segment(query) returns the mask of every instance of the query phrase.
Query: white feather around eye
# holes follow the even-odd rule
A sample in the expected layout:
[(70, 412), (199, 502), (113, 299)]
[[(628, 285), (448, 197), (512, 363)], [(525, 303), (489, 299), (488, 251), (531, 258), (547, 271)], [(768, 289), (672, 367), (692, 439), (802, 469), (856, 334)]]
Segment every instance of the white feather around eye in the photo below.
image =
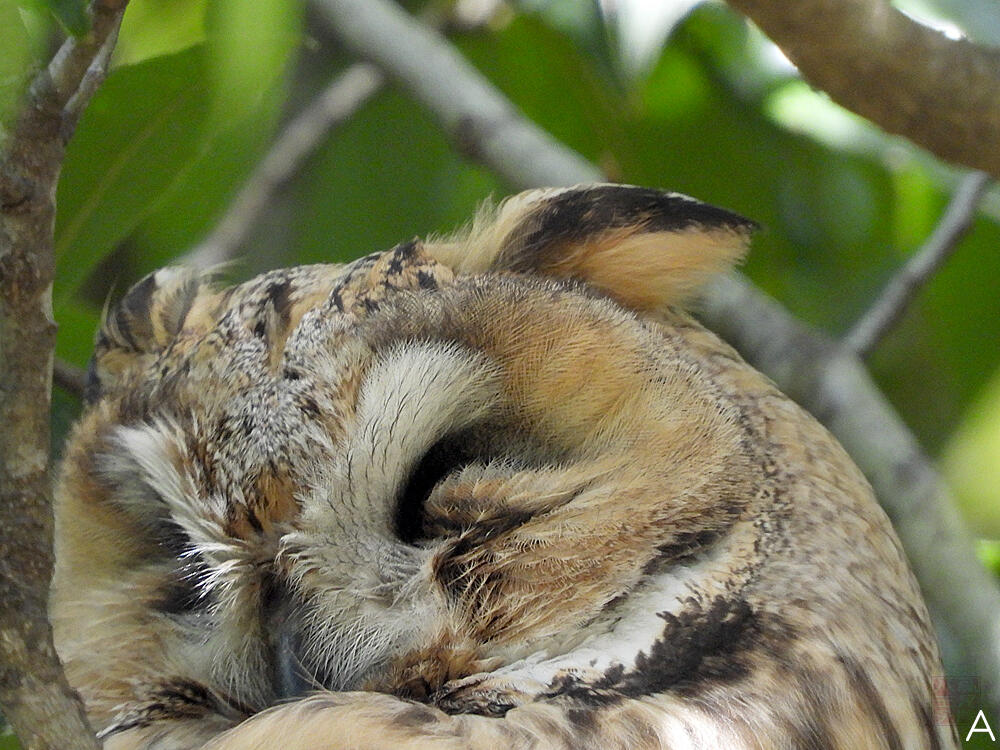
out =
[(114, 501), (145, 525), (155, 528), (162, 523), (175, 524), (186, 538), (184, 557), (200, 557), (209, 568), (198, 579), (202, 594), (221, 593), (235, 589), (243, 567), (252, 563), (253, 552), (244, 541), (228, 533), (225, 527), (226, 499), (218, 495), (206, 496), (198, 490), (196, 480), (183, 467), (182, 456), (186, 453), (184, 433), (181, 427), (167, 420), (158, 420), (150, 424), (116, 428), (111, 442), (115, 449), (101, 460), (102, 475), (111, 483)]
[(395, 497), (412, 466), (434, 442), (449, 433), (471, 425), (497, 407), (500, 385), (499, 370), (482, 356), (455, 345), (410, 343), (394, 347), (369, 371), (360, 392), (356, 428), (346, 451), (337, 487), (345, 504), (364, 505), (365, 512), (383, 523), (387, 520)]

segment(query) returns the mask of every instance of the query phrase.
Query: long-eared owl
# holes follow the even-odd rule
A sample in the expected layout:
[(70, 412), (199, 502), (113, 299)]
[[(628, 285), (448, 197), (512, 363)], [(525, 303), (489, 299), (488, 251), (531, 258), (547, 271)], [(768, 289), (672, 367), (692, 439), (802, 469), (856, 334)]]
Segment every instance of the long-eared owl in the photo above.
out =
[(407, 242), (348, 264), (281, 269), (225, 289), (198, 272), (168, 267), (141, 280), (106, 316), (90, 367), (86, 412), (69, 440), (57, 490), (57, 562), (51, 608), (58, 649), (107, 750), (466, 748), (904, 749), (956, 747), (928, 615), (898, 541), (865, 479), (828, 432), (681, 308), (708, 278), (738, 260), (755, 225), (736, 214), (672, 193), (610, 184), (525, 192), (481, 213), (456, 237)]

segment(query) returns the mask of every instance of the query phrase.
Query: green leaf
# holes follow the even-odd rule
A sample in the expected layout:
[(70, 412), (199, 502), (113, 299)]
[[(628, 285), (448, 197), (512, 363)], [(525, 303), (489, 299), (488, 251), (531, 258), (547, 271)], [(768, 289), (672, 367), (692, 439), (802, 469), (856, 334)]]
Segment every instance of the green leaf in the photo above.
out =
[(4, 717), (0, 714), (0, 750), (21, 750), (21, 746), (9, 725)]
[(309, 170), (297, 184), (292, 202), (298, 218), (290, 245), (296, 250), (284, 262), (339, 262), (387, 248), (418, 235), (452, 230), (471, 217), (477, 203), (499, 188), (497, 181), (486, 172), (464, 162), (452, 149), (434, 121), (415, 102), (395, 92), (388, 91), (380, 95), (340, 129), (318, 152)]
[(176, 262), (177, 258), (206, 237), (230, 203), (235, 193), (250, 174), (269, 145), (283, 103), (284, 87), (279, 80), (255, 107), (214, 134), (200, 154), (161, 197), (129, 236), (127, 243), (129, 266), (127, 279), (131, 281), (159, 267)]
[(2, 142), (3, 129), (9, 126), (17, 112), (30, 80), (32, 57), (32, 47), (30, 37), (17, 4), (6, 0), (0, 0), (0, 28), (4, 29), (4, 40), (0, 48), (0, 142)]
[[(950, 487), (954, 489), (958, 506), (975, 533), (1000, 540), (1000, 486), (997, 482), (994, 468), (1000, 464), (1000, 369), (998, 369), (981, 395), (968, 410), (962, 423), (952, 436), (943, 454), (942, 469)], [(1000, 542), (981, 542), (978, 547), (979, 557), (1000, 575)]]
[(143, 274), (170, 263), (204, 236), (267, 146), (279, 113), (285, 90), (280, 81), (257, 97), (258, 103), (240, 118), (225, 122), (213, 121), (202, 48), (196, 47), (176, 55), (160, 57), (116, 70), (98, 96), (71, 145), (59, 189), (56, 241), (57, 267), (53, 304), (60, 331), (58, 355), (81, 366), (86, 362), (103, 301), (117, 296)]
[[(50, 446), (53, 462), (59, 461), (62, 457), (66, 439), (74, 423), (79, 417), (82, 410), (82, 401), (76, 397), (65, 392), (60, 387), (55, 387), (52, 393), (50, 435)], [(4, 750), (3, 738), (0, 736), (0, 750)]]
[(176, 55), (161, 57), (113, 71), (94, 98), (69, 146), (57, 195), (58, 208), (55, 241), (57, 272), (54, 288), (54, 301), (57, 309), (153, 208), (157, 201), (201, 153), (206, 141), (209, 101), (205, 78), (204, 56), (198, 47)]
[(983, 539), (976, 540), (976, 552), (979, 559), (994, 575), (1000, 577), (1000, 541)]
[(87, 11), (87, 0), (41, 0), (57, 20), (73, 35), (78, 37), (86, 34), (90, 28), (90, 17)]
[(615, 47), (616, 41), (614, 31), (606, 22), (598, 0), (519, 0), (518, 6), (566, 39), (572, 42), (595, 66), (608, 76), (608, 80), (618, 82), (622, 74)]
[(205, 17), (208, 0), (143, 0), (131, 3), (124, 17), (115, 50), (114, 59), (118, 65), (130, 65), (158, 56), (176, 53), (205, 41)]
[(55, 313), (58, 330), (56, 349), (56, 356), (65, 361), (80, 367), (85, 367), (91, 354), (95, 334), (101, 319), (100, 309), (87, 303), (74, 300), (71, 304), (64, 304)]
[(526, 116), (546, 129), (555, 137), (603, 166), (604, 146), (621, 140), (623, 115), (628, 106), (614, 80), (598, 59), (591, 58), (573, 40), (536, 17), (522, 16), (516, 18), (499, 33), (488, 35), (472, 35), (455, 40), (463, 53), (521, 108)]
[(216, 0), (207, 7), (206, 24), (210, 79), (212, 83), (214, 117), (225, 122), (243, 116), (258, 102), (260, 97), (284, 71), (289, 58), (299, 41), (301, 5), (295, 0), (257, 0), (251, 3), (244, 0)]

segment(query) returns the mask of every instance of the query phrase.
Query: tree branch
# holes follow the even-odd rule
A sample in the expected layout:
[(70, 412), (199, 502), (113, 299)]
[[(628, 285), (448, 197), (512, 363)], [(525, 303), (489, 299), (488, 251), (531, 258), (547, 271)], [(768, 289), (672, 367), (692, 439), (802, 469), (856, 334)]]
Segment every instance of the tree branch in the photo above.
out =
[(200, 268), (209, 268), (232, 259), (276, 191), (292, 177), (332, 128), (345, 121), (382, 87), (383, 76), (373, 65), (357, 63), (345, 71), (288, 123), (237, 195), (211, 234), (178, 262)]
[[(971, 541), (957, 517), (949, 495), (925, 454), (866, 374), (858, 358), (804, 326), (741, 277), (725, 277), (709, 291), (703, 316), (707, 324), (728, 339), (748, 360), (778, 382), (781, 387), (820, 418), (842, 442), (868, 476), (897, 529), (923, 587), (928, 603), (956, 634), (987, 689), (994, 707), (1000, 709), (1000, 632), (994, 621), (1000, 609), (1000, 592), (973, 555)], [(461, 150), (505, 178), (515, 188), (573, 184), (601, 179), (600, 171), (520, 115), (510, 103), (439, 35), (420, 25), (389, 0), (313, 0), (334, 31), (356, 54), (379, 65), (435, 114)]]
[[(356, 113), (384, 84), (383, 74), (378, 68), (367, 63), (356, 63), (329, 82), (328, 86), (285, 125), (262, 160), (237, 194), (209, 236), (179, 259), (178, 263), (204, 269), (218, 266), (234, 259), (251, 230), (260, 219), (274, 194), (292, 179), (331, 131)], [(461, 6), (450, 9), (450, 15), (442, 16), (439, 8), (430, 5), (422, 14), (423, 21), (432, 28), (445, 28), (457, 23), (463, 31), (469, 31), (486, 23), (497, 11), (496, 5), (481, 5), (460, 17)]]
[(462, 154), (487, 165), (514, 188), (521, 189), (546, 184), (569, 184), (602, 179), (602, 174), (580, 156), (532, 124), (437, 32), (408, 14), (400, 7), (384, 0), (369, 3), (364, 0), (315, 0), (314, 6), (348, 47), (377, 65), (432, 111)]
[(84, 370), (59, 358), (54, 360), (53, 371), (53, 378), (54, 384), (58, 386), (71, 395), (79, 399), (83, 397), (86, 381), (86, 374)]
[(855, 324), (843, 341), (844, 346), (862, 358), (867, 357), (889, 330), (896, 324), (920, 289), (952, 254), (974, 221), (979, 203), (990, 182), (989, 176), (981, 172), (974, 172), (965, 176), (952, 198), (935, 229), (924, 243), (895, 274), (869, 309)]
[(67, 683), (53, 645), (47, 614), (48, 590), (52, 567), (52, 525), (49, 478), (49, 411), (56, 326), (52, 316), (54, 196), (66, 142), (103, 73), (126, 5), (122, 0), (96, 0), (91, 8), (92, 29), (85, 37), (66, 41), (47, 68), (32, 82), (26, 103), (4, 145), (0, 170), (0, 426), (0, 586), (0, 706), (26, 749), (96, 750), (97, 744), (78, 696)]
[[(109, 29), (105, 39), (81, 78), (77, 89), (66, 102), (64, 109), (64, 118), (73, 128), (95, 92), (106, 76), (111, 55), (117, 42), (119, 26), (116, 22)], [(67, 141), (71, 130), (66, 135)]]
[(995, 146), (1000, 140), (1000, 50), (979, 46), (966, 40), (954, 40), (917, 22), (892, 7), (886, 0), (730, 0), (730, 4), (753, 20), (788, 56), (807, 80), (843, 106), (867, 118), (889, 132), (902, 135), (943, 158), (1000, 177), (1000, 151)]
[(982, 681), (995, 711), (1000, 704), (1000, 630), (996, 627), (1000, 598), (996, 583), (975, 557), (972, 542), (955, 508), (953, 497), (909, 430), (878, 389), (857, 356), (823, 334), (799, 322), (773, 300), (736, 275), (717, 279), (705, 297), (702, 320), (737, 348), (748, 361), (776, 381), (783, 391), (816, 416), (840, 441), (871, 482), (901, 540), (929, 606), (959, 642), (963, 655)]
[(32, 85), (29, 98), (33, 105), (45, 107), (47, 116), (53, 116), (56, 110), (61, 110), (60, 119), (65, 120), (64, 143), (68, 140), (79, 116), (104, 76), (111, 51), (115, 43), (127, 0), (95, 0), (91, 6), (91, 30), (81, 38), (70, 37), (61, 47), (51, 61), (47, 69), (37, 76)]

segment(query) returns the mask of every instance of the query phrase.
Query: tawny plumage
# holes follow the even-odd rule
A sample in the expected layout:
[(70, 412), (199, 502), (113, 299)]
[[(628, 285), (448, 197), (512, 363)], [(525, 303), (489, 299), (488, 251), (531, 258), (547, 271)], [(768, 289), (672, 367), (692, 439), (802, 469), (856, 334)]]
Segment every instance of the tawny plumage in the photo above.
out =
[(742, 256), (753, 223), (681, 195), (622, 186), (600, 185), (526, 192), (481, 215), (456, 238), (403, 244), (348, 264), (279, 269), (227, 290), (186, 269), (164, 269), (144, 279), (108, 314), (93, 355), (87, 410), (69, 441), (57, 493), (57, 561), (52, 610), (58, 648), (108, 750), (433, 748), (910, 749), (958, 746), (940, 697), (941, 667), (927, 614), (896, 537), (862, 475), (826, 430), (679, 308), (705, 280)]

